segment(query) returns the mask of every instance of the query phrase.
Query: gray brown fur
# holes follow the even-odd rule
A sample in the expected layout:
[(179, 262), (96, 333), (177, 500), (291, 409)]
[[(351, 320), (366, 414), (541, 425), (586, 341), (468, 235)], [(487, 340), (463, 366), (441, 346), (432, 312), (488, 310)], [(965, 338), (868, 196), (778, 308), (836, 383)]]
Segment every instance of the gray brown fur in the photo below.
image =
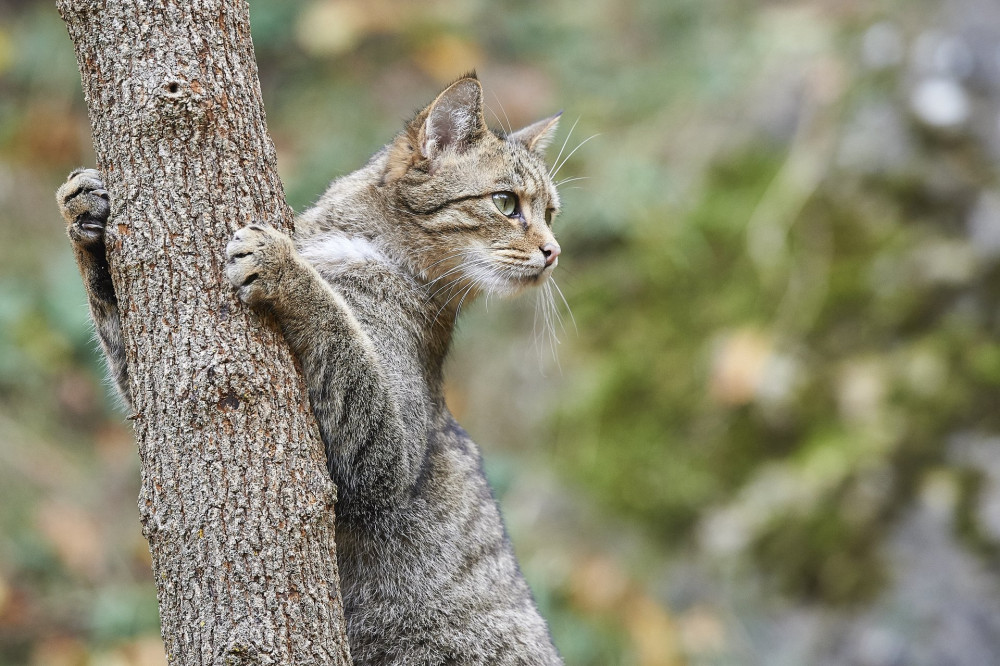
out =
[[(355, 664), (562, 664), (520, 571), (482, 468), (479, 450), (449, 412), (443, 396), (442, 368), (459, 310), (482, 292), (511, 294), (546, 281), (560, 253), (548, 223), (560, 204), (541, 154), (558, 120), (554, 116), (505, 137), (489, 130), (484, 123), (481, 86), (472, 74), (451, 85), (362, 169), (333, 183), (317, 204), (297, 219), (294, 240), (265, 225), (240, 229), (227, 247), (227, 275), (244, 303), (274, 316), (302, 367), (328, 456), (330, 474), (338, 486), (337, 527), (338, 557), (351, 652)], [(107, 195), (95, 170), (75, 171), (57, 195), (88, 290), (92, 314), (115, 381), (128, 402), (128, 382), (115, 297), (107, 271), (102, 232), (108, 214)], [(516, 192), (521, 204), (517, 215), (503, 216), (491, 199), (496, 192)]]
[(88, 297), (89, 306), (98, 338), (106, 357), (109, 373), (127, 409), (131, 412), (131, 398), (118, 303), (112, 282), (105, 251), (104, 227), (110, 212), (109, 197), (99, 172), (93, 169), (76, 169), (70, 173), (66, 182), (57, 189), (56, 198), (61, 213), (67, 223), (67, 229)]

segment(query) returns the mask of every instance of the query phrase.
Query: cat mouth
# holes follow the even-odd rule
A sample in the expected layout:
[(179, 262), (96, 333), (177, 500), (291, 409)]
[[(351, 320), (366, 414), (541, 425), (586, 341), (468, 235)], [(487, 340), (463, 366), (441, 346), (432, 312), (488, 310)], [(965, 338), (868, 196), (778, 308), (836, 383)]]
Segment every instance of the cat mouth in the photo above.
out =
[(479, 265), (483, 268), (489, 267), (485, 272), (480, 272), (478, 277), (486, 291), (493, 290), (510, 295), (518, 293), (526, 289), (542, 285), (550, 276), (557, 263), (553, 261), (546, 264), (539, 261), (533, 261), (526, 257), (490, 256), (484, 264)]
[(537, 270), (526, 274), (519, 278), (519, 282), (526, 286), (538, 286), (545, 282), (551, 274), (554, 267), (554, 263), (553, 265), (543, 267), (541, 270)]

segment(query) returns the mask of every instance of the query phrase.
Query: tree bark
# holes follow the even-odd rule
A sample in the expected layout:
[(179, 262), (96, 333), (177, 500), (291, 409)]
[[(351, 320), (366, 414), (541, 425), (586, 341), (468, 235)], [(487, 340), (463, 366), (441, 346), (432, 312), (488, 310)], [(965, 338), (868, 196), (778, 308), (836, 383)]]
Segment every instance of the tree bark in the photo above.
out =
[(91, 120), (97, 157), (113, 206), (106, 234), (108, 257), (122, 315), (142, 477), (138, 509), (151, 552), (167, 658), (170, 664), (349, 664), (334, 539), (334, 490), (304, 387), (281, 336), (240, 305), (224, 280), (224, 246), (236, 229), (251, 222), (268, 222), (287, 230), (294, 223), (277, 174), (274, 149), (266, 130), (246, 3), (221, 0), (57, 0), (75, 47)]

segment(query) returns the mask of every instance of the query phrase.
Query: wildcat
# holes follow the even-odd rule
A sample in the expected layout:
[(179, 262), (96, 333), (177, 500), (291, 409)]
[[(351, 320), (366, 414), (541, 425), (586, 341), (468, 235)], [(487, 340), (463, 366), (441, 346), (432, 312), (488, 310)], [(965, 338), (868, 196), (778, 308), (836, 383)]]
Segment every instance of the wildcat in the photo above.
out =
[[(227, 247), (227, 277), (245, 304), (272, 313), (302, 368), (328, 457), (329, 473), (338, 486), (337, 552), (350, 648), (355, 664), (562, 664), (518, 566), (482, 468), (479, 450), (444, 405), (442, 368), (460, 308), (482, 293), (513, 294), (547, 281), (561, 252), (550, 228), (560, 201), (542, 157), (559, 120), (557, 115), (504, 136), (485, 124), (481, 84), (472, 73), (449, 86), (361, 169), (333, 182), (315, 206), (297, 218), (293, 239), (268, 226), (252, 225), (239, 230)], [(56, 193), (87, 289), (93, 318), (114, 379), (128, 403), (128, 377), (115, 298), (104, 253), (103, 230), (109, 213), (108, 196), (96, 170), (77, 170)]]

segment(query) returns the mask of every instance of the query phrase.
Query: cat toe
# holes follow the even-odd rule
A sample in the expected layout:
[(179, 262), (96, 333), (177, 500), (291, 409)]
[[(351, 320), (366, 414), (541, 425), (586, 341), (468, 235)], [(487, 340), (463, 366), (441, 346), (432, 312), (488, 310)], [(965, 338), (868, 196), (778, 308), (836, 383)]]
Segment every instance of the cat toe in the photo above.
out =
[(280, 290), (280, 283), (284, 268), (294, 253), (294, 246), (289, 236), (268, 225), (252, 224), (237, 230), (225, 249), (227, 260), (225, 272), (227, 279), (236, 291), (239, 299), (250, 306), (272, 301)]
[(105, 187), (100, 173), (96, 169), (82, 168), (72, 171), (66, 181), (57, 191), (56, 196), (61, 214), (66, 222), (68, 234), (74, 243), (85, 245), (95, 245), (103, 240), (105, 226), (110, 214), (110, 197)]

